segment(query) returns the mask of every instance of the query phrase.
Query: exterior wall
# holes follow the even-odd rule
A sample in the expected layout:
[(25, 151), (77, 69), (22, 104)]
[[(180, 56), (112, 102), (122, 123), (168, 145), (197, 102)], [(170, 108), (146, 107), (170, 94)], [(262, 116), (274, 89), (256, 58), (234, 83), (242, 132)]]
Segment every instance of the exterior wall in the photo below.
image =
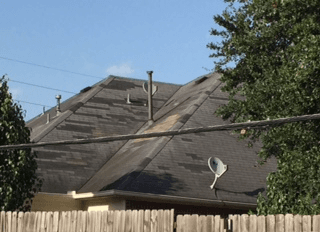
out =
[(126, 203), (124, 199), (117, 198), (113, 197), (103, 198), (80, 199), (72, 199), (72, 195), (68, 195), (56, 194), (57, 195), (43, 193), (39, 193), (33, 200), (31, 211), (61, 211), (82, 210), (87, 211), (122, 210), (126, 210)]
[(64, 195), (55, 195), (42, 193), (38, 193), (33, 200), (31, 211), (62, 211), (79, 210), (83, 210), (83, 205), (82, 201), (73, 199), (72, 196)]
[(88, 200), (83, 201), (83, 210), (93, 211), (94, 210), (125, 210), (126, 208), (126, 203), (124, 199), (118, 198), (112, 198), (108, 197), (110, 198), (96, 198)]

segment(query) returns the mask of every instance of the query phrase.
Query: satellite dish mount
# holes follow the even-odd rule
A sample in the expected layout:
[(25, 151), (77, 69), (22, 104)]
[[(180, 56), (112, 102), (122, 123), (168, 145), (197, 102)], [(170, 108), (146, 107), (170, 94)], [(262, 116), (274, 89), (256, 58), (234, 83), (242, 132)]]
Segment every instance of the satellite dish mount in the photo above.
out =
[(208, 160), (208, 165), (211, 171), (215, 174), (215, 178), (213, 184), (209, 187), (212, 189), (213, 189), (218, 178), (222, 176), (227, 170), (227, 165), (223, 164), (223, 163), (220, 159), (215, 157), (215, 158), (210, 157)]

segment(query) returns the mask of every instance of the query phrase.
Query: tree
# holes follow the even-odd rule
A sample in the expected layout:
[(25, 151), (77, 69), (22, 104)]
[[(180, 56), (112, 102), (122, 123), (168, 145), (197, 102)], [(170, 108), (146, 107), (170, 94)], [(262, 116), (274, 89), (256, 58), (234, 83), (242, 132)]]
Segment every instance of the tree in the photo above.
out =
[[(0, 209), (4, 211), (11, 211), (20, 210), (25, 211), (30, 210), (30, 203), (35, 193), (41, 187), (41, 181), (36, 174), (37, 164), (35, 158), (36, 158), (36, 154), (32, 152), (30, 148), (29, 149), (17, 150), (0, 150)], [(13, 102), (12, 96), (9, 92), (9, 89), (4, 75), (0, 80), (0, 145), (4, 145), (26, 143), (30, 143), (30, 134), (29, 130), (25, 125), (21, 108), (18, 104)]]
[[(221, 58), (216, 63), (215, 71), (222, 73), (223, 90), (229, 93), (229, 103), (218, 109), (216, 113), (226, 119), (237, 122), (272, 119), (302, 115), (320, 113), (320, 61), (318, 57), (320, 53), (320, 1), (316, 0), (226, 0), (229, 4), (228, 8), (220, 15), (214, 16), (215, 22), (224, 29), (220, 30), (212, 29), (211, 34), (215, 36), (222, 36), (222, 43), (211, 43), (207, 45), (214, 52), (210, 57)], [(320, 120), (315, 120), (302, 122), (290, 123), (277, 127), (262, 128), (249, 130), (245, 135), (239, 135), (240, 138), (250, 138), (250, 143), (260, 139), (263, 145), (259, 155), (263, 161), (274, 155), (277, 159), (277, 171), (269, 174), (267, 178), (267, 196), (259, 194), (257, 204), (257, 214), (276, 214), (280, 213), (307, 214), (320, 214)], [(233, 63), (234, 67), (230, 68)]]

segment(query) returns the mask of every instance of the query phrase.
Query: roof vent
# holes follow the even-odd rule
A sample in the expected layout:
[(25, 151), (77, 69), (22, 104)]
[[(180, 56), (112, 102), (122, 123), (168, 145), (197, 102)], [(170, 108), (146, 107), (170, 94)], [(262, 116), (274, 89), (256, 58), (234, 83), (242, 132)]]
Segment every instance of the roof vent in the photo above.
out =
[(128, 104), (132, 104), (132, 102), (130, 100), (130, 94), (127, 95), (127, 99), (126, 103)]
[(203, 82), (209, 78), (205, 76), (195, 81), (195, 84), (199, 84)]
[(57, 95), (56, 97), (57, 101), (56, 111), (57, 113), (57, 117), (61, 112), (60, 105), (61, 95)]
[(93, 87), (89, 86), (85, 88), (80, 91), (80, 93), (84, 93), (88, 91)]

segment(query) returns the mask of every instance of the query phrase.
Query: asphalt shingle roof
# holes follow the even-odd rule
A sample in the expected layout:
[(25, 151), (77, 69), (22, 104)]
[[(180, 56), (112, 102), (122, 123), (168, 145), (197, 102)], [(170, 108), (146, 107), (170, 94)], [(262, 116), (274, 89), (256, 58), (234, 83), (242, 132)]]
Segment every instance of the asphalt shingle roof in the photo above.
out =
[[(39, 172), (45, 179), (43, 191), (65, 193), (72, 190), (79, 192), (94, 192), (113, 189), (118, 190), (214, 200), (220, 200), (244, 203), (255, 203), (257, 194), (265, 191), (267, 173), (276, 170), (276, 161), (272, 159), (262, 166), (257, 165), (259, 145), (249, 149), (244, 141), (238, 141), (237, 136), (230, 131), (191, 134), (105, 143), (80, 145), (54, 146), (39, 149), (38, 160)], [(221, 89), (220, 74), (214, 73), (200, 77), (184, 86), (156, 83), (159, 87), (159, 91), (154, 97), (154, 123), (150, 125), (147, 121), (148, 117), (146, 103), (147, 96), (142, 89), (142, 81), (112, 77), (89, 90), (79, 101), (81, 94), (71, 99), (73, 104), (66, 102), (60, 119), (53, 119), (51, 127), (44, 123), (29, 122), (35, 127), (33, 137), (40, 141), (45, 141), (94, 137), (123, 134), (156, 132), (205, 126), (227, 124), (221, 118), (214, 115), (215, 110), (221, 105), (227, 103), (229, 97)], [(218, 157), (228, 166), (228, 170), (218, 180), (213, 191), (209, 188), (215, 177), (208, 167), (208, 157)], [(129, 92), (135, 104), (128, 105), (125, 100)]]
[[(85, 93), (81, 93), (61, 104), (62, 113), (57, 117), (54, 108), (44, 115), (29, 122), (27, 126), (32, 127), (31, 139), (35, 142), (40, 142), (64, 140), (128, 134), (135, 133), (145, 122), (148, 118), (148, 109), (145, 105), (146, 103), (147, 95), (142, 89), (143, 80), (135, 80), (122, 78), (111, 76), (106, 80), (98, 84)], [(73, 190), (77, 190), (93, 175), (97, 172), (106, 161), (124, 145), (126, 141), (118, 141), (110, 143), (103, 143), (79, 145), (55, 146), (34, 149), (38, 152), (38, 174), (45, 179), (42, 189), (43, 192), (62, 193)], [(156, 112), (181, 86), (175, 85), (155, 82), (155, 84), (162, 90), (154, 95), (154, 111)], [(129, 93), (132, 104), (127, 104), (127, 97)], [(51, 115), (50, 123), (46, 124), (47, 118), (47, 114)]]

